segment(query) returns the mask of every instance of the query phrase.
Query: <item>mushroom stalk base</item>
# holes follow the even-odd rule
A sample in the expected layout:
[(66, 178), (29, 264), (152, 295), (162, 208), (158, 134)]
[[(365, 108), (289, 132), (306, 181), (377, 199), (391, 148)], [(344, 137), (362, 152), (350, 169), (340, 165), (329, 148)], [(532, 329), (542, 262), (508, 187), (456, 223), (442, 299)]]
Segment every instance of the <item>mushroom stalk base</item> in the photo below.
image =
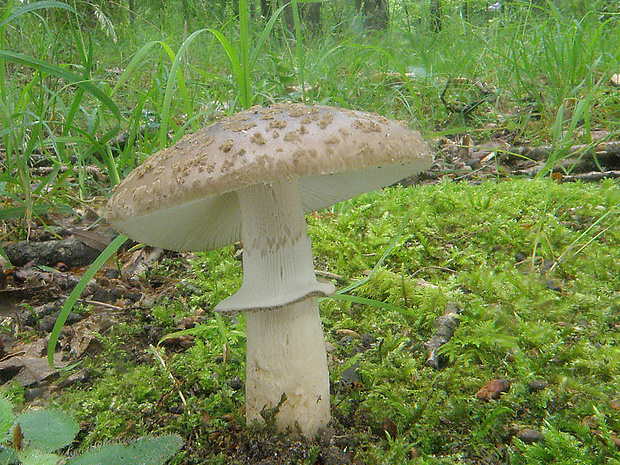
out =
[(247, 313), (247, 367), (246, 390), (246, 417), (249, 424), (253, 422), (265, 423), (273, 421), (279, 430), (298, 426), (303, 434), (308, 437), (314, 436), (320, 428), (326, 426), (330, 418), (330, 403), (329, 378), (323, 333), (318, 310), (317, 297), (312, 297), (276, 310)]

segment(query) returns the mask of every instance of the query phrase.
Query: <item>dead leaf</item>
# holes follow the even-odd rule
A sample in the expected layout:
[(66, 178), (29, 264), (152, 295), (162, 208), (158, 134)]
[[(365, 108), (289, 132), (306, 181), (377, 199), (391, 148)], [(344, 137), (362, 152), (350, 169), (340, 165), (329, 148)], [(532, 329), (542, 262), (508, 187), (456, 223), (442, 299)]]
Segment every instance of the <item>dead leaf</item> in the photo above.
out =
[(381, 424), (381, 428), (385, 433), (389, 434), (389, 437), (393, 439), (397, 437), (398, 431), (398, 427), (396, 423), (390, 418), (389, 417), (385, 417), (382, 422)]
[(361, 338), (360, 334), (353, 330), (347, 329), (337, 329), (336, 333), (341, 336), (350, 337), (358, 339)]
[(80, 239), (83, 243), (92, 248), (101, 252), (109, 245), (112, 239), (109, 233), (107, 234), (103, 234), (95, 231), (91, 231), (80, 229), (72, 229), (70, 231), (72, 235)]
[(188, 349), (195, 345), (195, 339), (193, 335), (183, 334), (184, 335), (173, 336), (165, 339), (160, 343), (166, 347), (173, 348)]
[[(25, 387), (40, 383), (47, 380), (58, 373), (57, 371), (49, 366), (46, 354), (47, 339), (43, 338), (27, 345), (20, 351), (9, 356), (0, 362), (0, 377), (3, 382), (12, 381), (17, 382)], [(67, 365), (67, 362), (61, 360), (63, 354), (57, 353), (54, 357), (55, 366), (61, 368)]]
[(410, 80), (415, 79), (419, 76), (412, 72), (407, 73), (391, 72), (377, 72), (370, 77), (370, 82), (378, 84), (406, 84)]
[(125, 263), (122, 268), (121, 273), (122, 275), (127, 277), (135, 275), (141, 275), (154, 263), (160, 260), (163, 254), (163, 249), (149, 247), (145, 247), (133, 252), (131, 256)]
[(416, 286), (424, 288), (433, 289), (437, 289), (440, 287), (427, 281), (422, 278), (419, 278), (416, 282)]
[(535, 379), (528, 382), (527, 385), (529, 392), (533, 393), (536, 392), (540, 391), (546, 388), (548, 384), (546, 380)]
[(471, 148), (473, 144), (473, 142), (470, 136), (466, 134), (463, 138), (462, 141), (457, 150), (457, 157), (461, 159), (468, 159)]
[(363, 381), (361, 375), (359, 371), (359, 360), (356, 360), (351, 366), (344, 370), (341, 374), (341, 381), (344, 386), (355, 388), (359, 388), (363, 385)]
[(544, 437), (540, 431), (529, 428), (522, 428), (517, 432), (516, 437), (526, 444), (531, 444), (544, 441)]
[(117, 319), (114, 313), (105, 310), (100, 312), (91, 314), (86, 318), (72, 325), (72, 334), (70, 344), (70, 351), (73, 359), (77, 359), (90, 350), (96, 350), (99, 344), (98, 336), (107, 331), (110, 327), (116, 323)]
[(509, 381), (505, 379), (494, 379), (483, 386), (476, 394), (476, 398), (487, 401), (499, 399), (502, 393), (509, 392), (511, 385)]

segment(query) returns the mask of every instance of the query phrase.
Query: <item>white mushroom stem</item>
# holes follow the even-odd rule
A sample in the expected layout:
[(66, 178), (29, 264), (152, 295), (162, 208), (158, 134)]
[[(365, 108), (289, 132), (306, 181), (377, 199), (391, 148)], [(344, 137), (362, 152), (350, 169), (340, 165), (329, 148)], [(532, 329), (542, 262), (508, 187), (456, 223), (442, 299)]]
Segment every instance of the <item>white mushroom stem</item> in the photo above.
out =
[(326, 426), (330, 418), (330, 403), (329, 378), (323, 333), (318, 311), (317, 298), (312, 297), (276, 310), (247, 313), (246, 419), (248, 423), (257, 422), (262, 423), (272, 417), (279, 430), (298, 426), (303, 434), (308, 437), (315, 436), (319, 428)]
[(275, 309), (312, 296), (332, 294), (335, 289), (332, 283), (317, 281), (314, 271), (311, 242), (307, 235), (305, 217), (298, 190), (297, 180), (290, 180), (252, 186), (238, 191), (241, 214), (244, 276), (242, 285), (236, 293), (218, 304), (214, 310), (221, 312), (237, 312)]
[(316, 297), (334, 292), (334, 284), (317, 282), (314, 271), (311, 247), (296, 179), (259, 185), (241, 190), (238, 194), (242, 216), (242, 228), (244, 279), (239, 291), (216, 306), (215, 310), (226, 312), (247, 311), (247, 350), (246, 415), (248, 422), (264, 422), (265, 416), (272, 415), (279, 430), (298, 425), (305, 436), (312, 436), (329, 421), (329, 379), (323, 334)]

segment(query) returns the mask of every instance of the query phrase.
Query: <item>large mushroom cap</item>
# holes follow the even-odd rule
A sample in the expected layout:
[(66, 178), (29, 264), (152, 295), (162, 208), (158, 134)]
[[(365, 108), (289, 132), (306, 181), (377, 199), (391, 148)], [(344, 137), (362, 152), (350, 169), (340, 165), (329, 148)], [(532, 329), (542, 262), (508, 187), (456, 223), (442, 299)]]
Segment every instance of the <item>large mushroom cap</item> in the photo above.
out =
[(241, 232), (241, 214), (235, 190), (276, 180), (297, 178), (303, 206), (306, 212), (324, 208), (346, 199), (393, 183), (430, 167), (432, 160), (431, 150), (418, 132), (408, 129), (405, 125), (374, 114), (322, 106), (308, 106), (301, 104), (278, 104), (265, 108), (257, 107), (241, 112), (184, 137), (174, 146), (160, 151), (150, 157), (118, 186), (108, 205), (108, 219), (116, 229), (143, 243), (178, 251), (197, 251), (215, 249), (239, 240)]

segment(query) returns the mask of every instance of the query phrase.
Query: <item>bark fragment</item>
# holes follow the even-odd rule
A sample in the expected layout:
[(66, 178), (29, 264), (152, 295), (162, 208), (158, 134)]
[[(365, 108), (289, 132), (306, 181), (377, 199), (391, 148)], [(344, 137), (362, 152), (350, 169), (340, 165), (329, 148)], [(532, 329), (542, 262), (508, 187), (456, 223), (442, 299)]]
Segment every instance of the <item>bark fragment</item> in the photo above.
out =
[(438, 370), (445, 365), (446, 361), (439, 353), (439, 349), (451, 339), (459, 325), (460, 321), (460, 316), (461, 310), (455, 302), (448, 302), (445, 311), (440, 317), (436, 318), (433, 324), (435, 331), (432, 337), (424, 345), (429, 354), (426, 364)]
[(105, 247), (104, 242), (109, 243), (115, 233), (109, 232), (99, 234), (99, 241), (94, 240), (93, 233), (88, 234), (81, 232), (64, 239), (39, 242), (21, 241), (10, 243), (4, 246), (5, 251), (12, 265), (20, 267), (29, 263), (54, 267), (60, 263), (70, 268), (90, 265)]

